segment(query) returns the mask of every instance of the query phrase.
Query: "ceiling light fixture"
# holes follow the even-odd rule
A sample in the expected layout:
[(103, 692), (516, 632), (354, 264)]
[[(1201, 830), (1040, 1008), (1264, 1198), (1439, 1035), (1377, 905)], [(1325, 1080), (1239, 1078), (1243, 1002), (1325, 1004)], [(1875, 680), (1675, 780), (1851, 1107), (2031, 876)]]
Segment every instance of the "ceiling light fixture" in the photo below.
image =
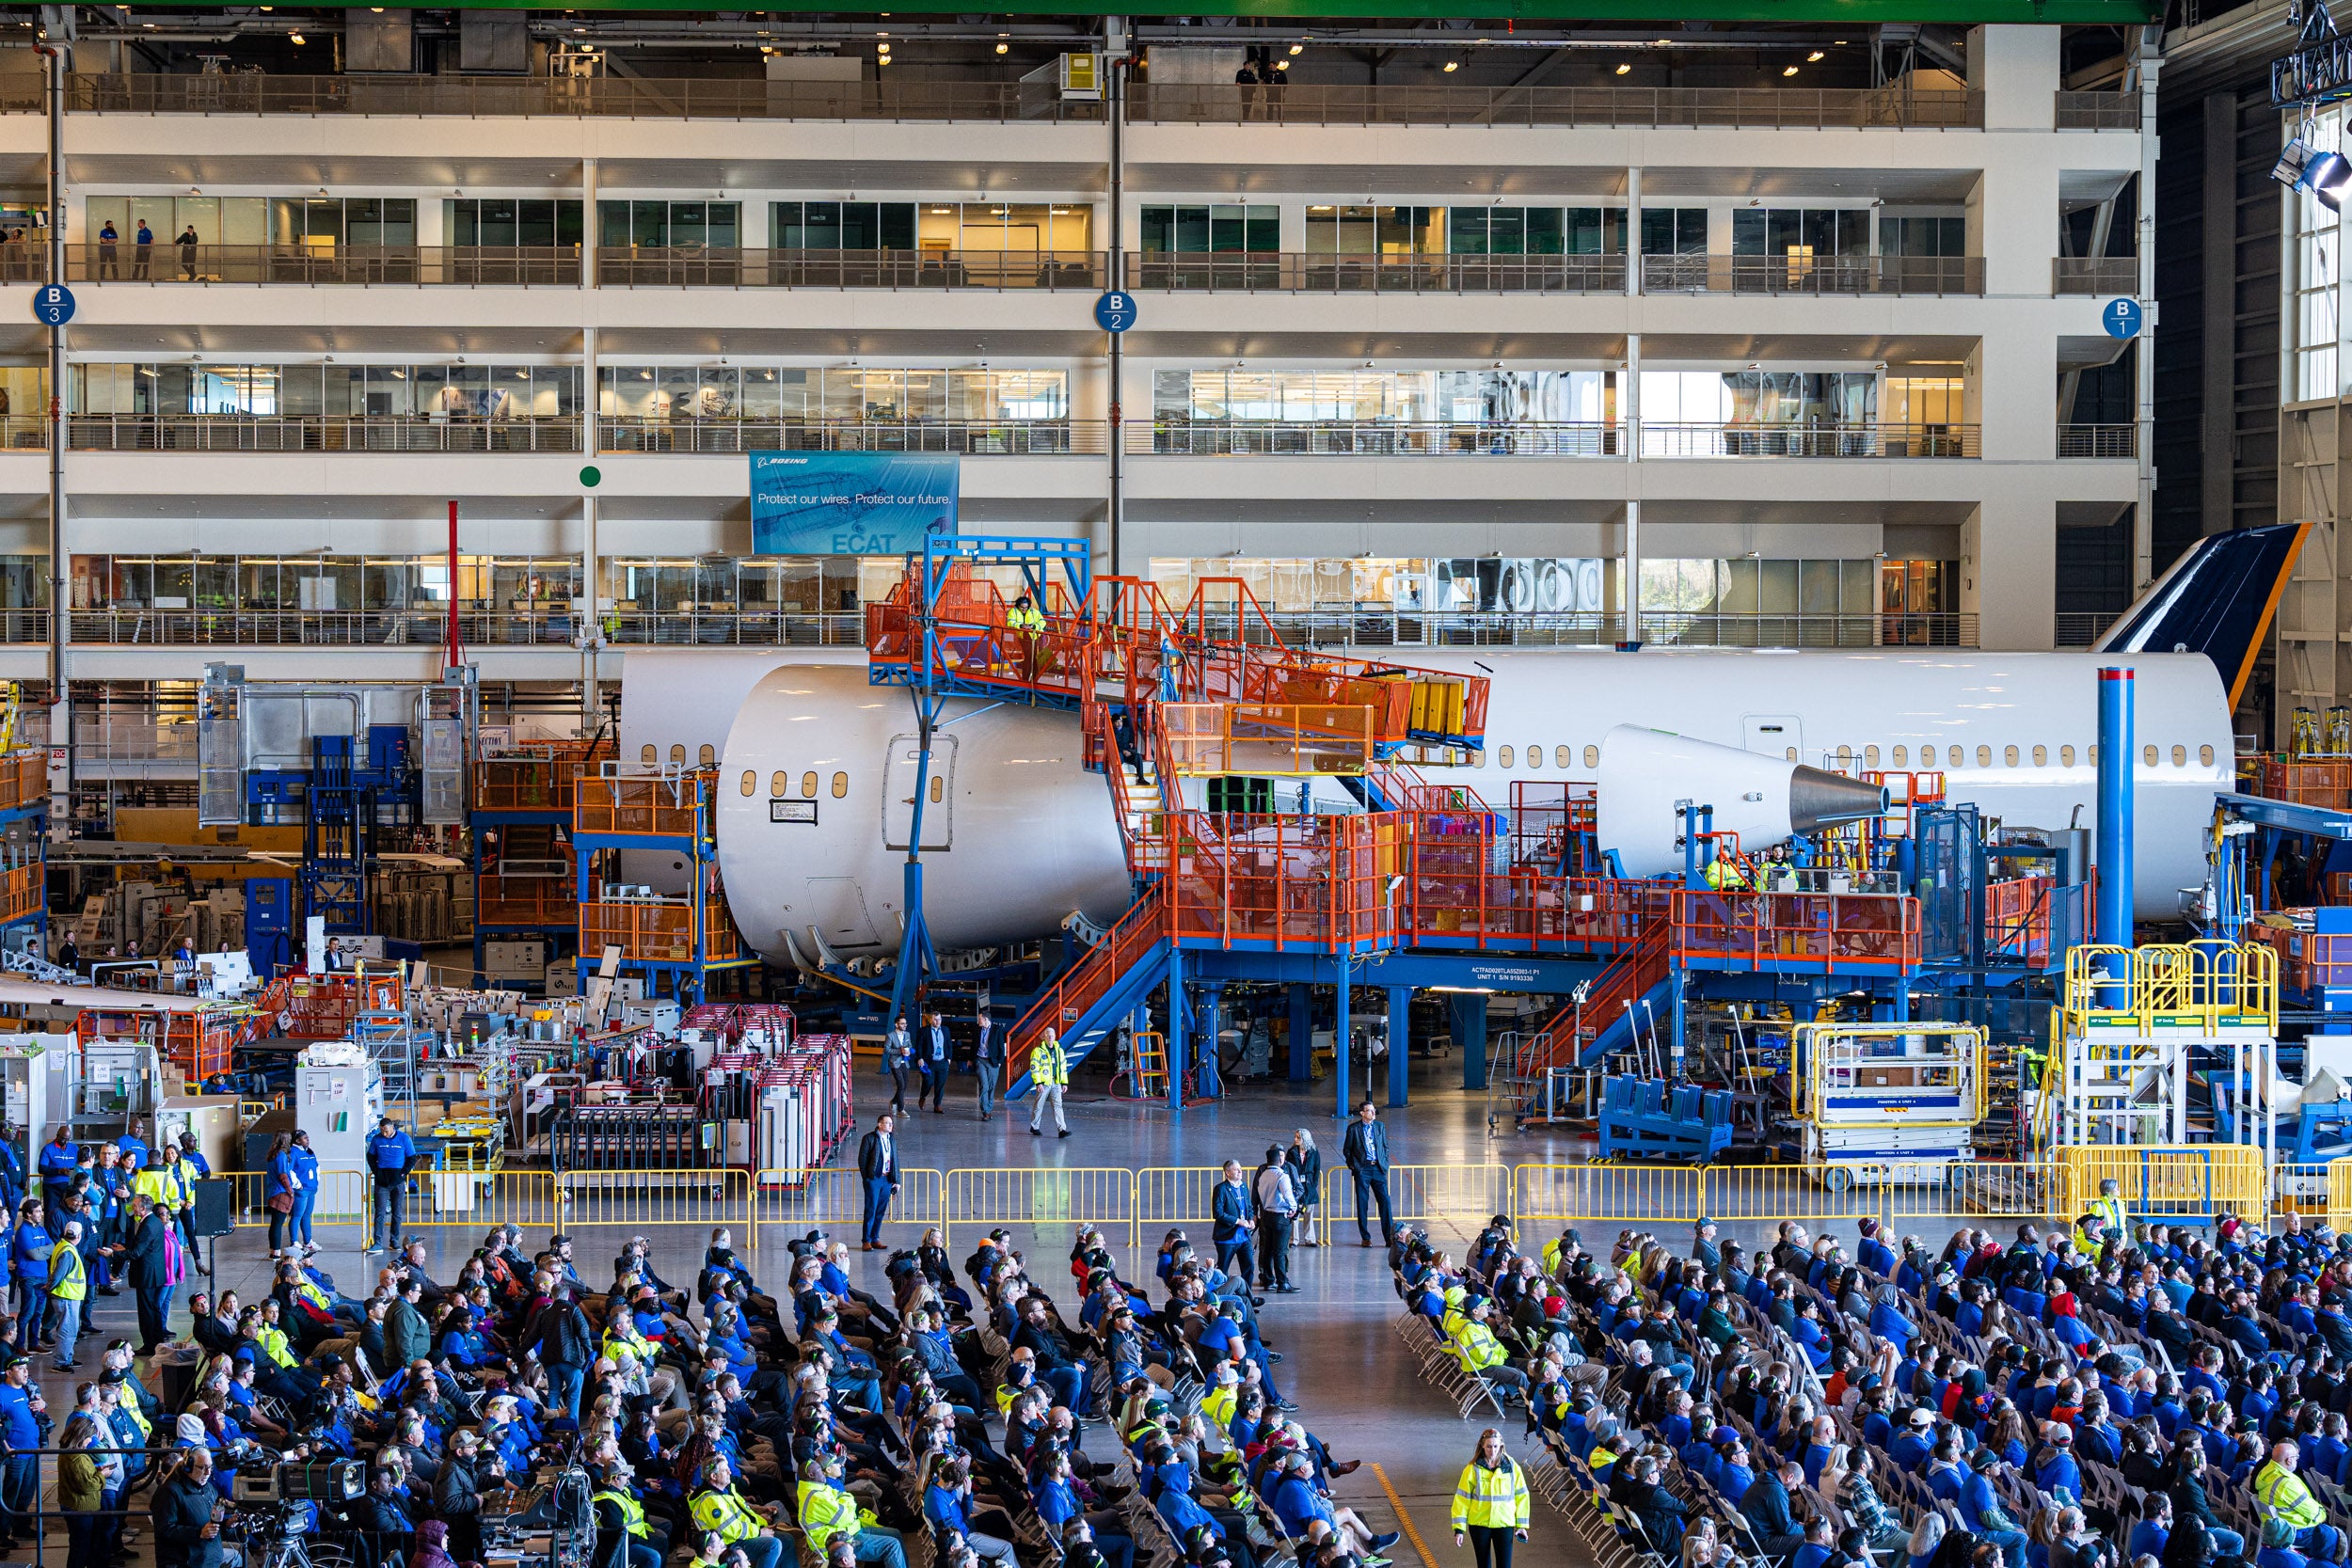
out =
[(1294, 42), (1289, 48), (1288, 52), (1290, 55), (1295, 56), (1301, 55), (1304, 47), (1303, 43)]
[(1458, 61), (1448, 59), (1443, 66), (1443, 71), (1447, 73), (1453, 73), (1458, 70)]
[(290, 33), (290, 41), (298, 46), (305, 44), (306, 40), (303, 34), (299, 32)]
[(1825, 57), (1824, 52), (1820, 50), (1815, 50), (1808, 54), (1807, 62), (1819, 62)]
[(1000, 41), (995, 46), (994, 52), (1001, 56), (1009, 52), (1009, 44)]
[(1782, 73), (1784, 77), (1792, 77), (1799, 73), (1799, 67), (1793, 64), (1785, 68)]
[(1621, 62), (1614, 67), (1614, 74), (1622, 76), (1630, 72), (1632, 67), (1629, 62)]

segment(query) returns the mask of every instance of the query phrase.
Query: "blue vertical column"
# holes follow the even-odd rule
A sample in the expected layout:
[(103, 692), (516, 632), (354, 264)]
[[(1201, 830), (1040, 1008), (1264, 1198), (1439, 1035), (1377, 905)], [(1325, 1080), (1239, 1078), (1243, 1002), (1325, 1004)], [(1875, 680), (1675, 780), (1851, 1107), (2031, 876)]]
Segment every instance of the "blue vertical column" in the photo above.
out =
[(1487, 1085), (1487, 998), (1485, 993), (1458, 992), (1451, 996), (1453, 1036), (1463, 1063), (1463, 1088), (1483, 1091)]
[(1311, 1079), (1311, 990), (1306, 983), (1292, 983), (1289, 988), (1289, 1017), (1287, 1036), (1288, 1058), (1287, 1079), (1293, 1083), (1304, 1083)]
[[(2136, 744), (2135, 675), (2129, 668), (2104, 666), (2097, 670), (2098, 756), (2096, 766), (2096, 877), (2093, 940), (2098, 944), (2128, 948), (2134, 944), (2134, 774)], [(2102, 989), (2102, 1004), (2114, 1008), (2130, 1007), (2129, 958), (2118, 954), (2103, 961), (2103, 972), (2118, 983)]]
[(1335, 1004), (1335, 1074), (1337, 1117), (1343, 1123), (1350, 1113), (1351, 961), (1343, 949), (1339, 955)]
[(1200, 982), (1198, 1013), (1194, 1022), (1200, 1070), (1200, 1092), (1204, 1098), (1222, 1099), (1219, 1053), (1222, 993), (1225, 983), (1219, 979)]
[(1408, 1103), (1411, 988), (1406, 986), (1388, 987), (1388, 1078), (1387, 1103), (1390, 1108), (1402, 1108)]
[(1184, 1082), (1190, 1023), (1184, 988), (1183, 950), (1172, 947), (1168, 957), (1166, 1063), (1168, 1074), (1168, 1102), (1171, 1117), (1181, 1119), (1184, 1103)]

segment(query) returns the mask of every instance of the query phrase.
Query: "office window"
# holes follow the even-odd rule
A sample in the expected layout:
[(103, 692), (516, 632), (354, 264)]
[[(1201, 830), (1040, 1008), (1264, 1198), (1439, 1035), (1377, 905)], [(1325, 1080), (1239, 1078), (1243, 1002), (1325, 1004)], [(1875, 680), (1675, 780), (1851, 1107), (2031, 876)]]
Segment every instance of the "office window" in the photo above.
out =
[(1959, 216), (1901, 216), (1883, 213), (1880, 224), (1881, 253), (1890, 256), (1955, 257), (1965, 255), (1965, 219)]
[(582, 202), (577, 199), (524, 199), (501, 198), (451, 198), (445, 202), (445, 244), (458, 247), (575, 246), (582, 243)]
[(1685, 254), (1704, 254), (1708, 248), (1708, 211), (1703, 208), (1645, 208), (1641, 214), (1642, 252), (1645, 255)]
[(918, 205), (916, 245), (924, 251), (999, 252), (1083, 251), (1090, 248), (1092, 207), (1073, 204), (967, 202), (959, 204), (927, 203)]
[(1311, 254), (1371, 255), (1443, 254), (1446, 210), (1439, 206), (1310, 205), (1306, 214), (1306, 250)]
[(1459, 207), (1450, 213), (1449, 244), (1452, 253), (1463, 255), (1559, 255), (1568, 250), (1569, 217), (1589, 218), (1589, 244), (1576, 248), (1580, 254), (1602, 251), (1605, 231), (1612, 242), (1604, 247), (1611, 252), (1622, 249), (1623, 210), (1610, 210), (1615, 221), (1613, 233), (1603, 230), (1600, 209), (1578, 209), (1572, 214), (1563, 209), (1545, 207)]
[(1868, 233), (1868, 213), (1863, 210), (1745, 208), (1734, 212), (1732, 255), (1803, 258), (1866, 255)]
[(1280, 248), (1279, 206), (1268, 204), (1214, 204), (1210, 205), (1146, 205), (1140, 213), (1141, 249), (1148, 254), (1200, 254), (1232, 252), (1279, 252)]
[(911, 250), (915, 248), (916, 203), (905, 202), (778, 201), (771, 205), (771, 245), (779, 250)]
[(598, 245), (605, 247), (736, 248), (741, 245), (739, 203), (729, 201), (603, 200), (598, 203)]

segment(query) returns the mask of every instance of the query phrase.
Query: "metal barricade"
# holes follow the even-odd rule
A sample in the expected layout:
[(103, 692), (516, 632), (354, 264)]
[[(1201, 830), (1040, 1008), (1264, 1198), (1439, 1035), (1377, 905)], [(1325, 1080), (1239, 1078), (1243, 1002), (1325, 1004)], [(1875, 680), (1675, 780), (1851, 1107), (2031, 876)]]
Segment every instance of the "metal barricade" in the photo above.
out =
[(955, 1169), (945, 1172), (943, 1232), (952, 1250), (955, 1227), (1028, 1225), (1062, 1227), (1089, 1223), (1124, 1234), (1131, 1248), (1136, 1243), (1136, 1174), (1124, 1167), (1043, 1167), (1025, 1168)]
[(510, 1223), (531, 1232), (563, 1229), (556, 1172), (531, 1170), (485, 1171), (449, 1169), (420, 1172), (411, 1181), (419, 1189), (408, 1196), (405, 1219), (405, 1228), (444, 1228), (485, 1231)]
[(1788, 1165), (1712, 1166), (1703, 1169), (1702, 1212), (1722, 1225), (1770, 1224), (1791, 1219), (1814, 1225), (1879, 1217), (1886, 1197), (1883, 1170), (1849, 1164), (1830, 1166)]
[(1521, 1245), (1532, 1248), (1543, 1239), (1527, 1227), (1533, 1221), (1565, 1227), (1586, 1223), (1649, 1224), (1693, 1223), (1705, 1215), (1703, 1179), (1708, 1173), (1696, 1168), (1591, 1164), (1526, 1164), (1513, 1168), (1513, 1212), (1521, 1226)]
[[(781, 1227), (790, 1235), (825, 1227), (846, 1228), (862, 1224), (864, 1197), (862, 1179), (856, 1169), (762, 1169), (755, 1174), (751, 1196), (752, 1228), (750, 1246), (755, 1250), (761, 1245), (761, 1229)], [(945, 1174), (938, 1169), (900, 1167), (900, 1183), (882, 1223), (886, 1226), (940, 1227), (944, 1237)]]
[(1474, 1235), (1493, 1214), (1508, 1214), (1512, 1196), (1511, 1168), (1496, 1163), (1464, 1164), (1391, 1165), (1389, 1174), (1389, 1188), (1396, 1222), (1454, 1222)]
[(2062, 1174), (2055, 1162), (1979, 1162), (1952, 1163), (1940, 1183), (1900, 1184), (1887, 1189), (1886, 1216), (1897, 1227), (1917, 1220), (1962, 1222), (1986, 1220), (2072, 1223), (2064, 1209)]
[(2125, 1209), (2135, 1220), (2207, 1219), (2226, 1209), (2253, 1223), (2268, 1212), (2268, 1186), (2261, 1149), (2245, 1144), (2170, 1148), (2086, 1147), (2063, 1148), (2058, 1152), (2063, 1180), (2063, 1210), (2068, 1216), (2079, 1215), (2099, 1194), (2102, 1180), (2115, 1180)]
[(612, 1226), (638, 1229), (663, 1227), (727, 1227), (742, 1230), (748, 1246), (753, 1216), (750, 1172), (737, 1168), (551, 1172), (549, 1178), (560, 1229)]
[[(371, 1209), (370, 1179), (359, 1169), (329, 1169), (318, 1172), (319, 1196), (311, 1216), (313, 1225), (366, 1220)], [(230, 1221), (237, 1229), (267, 1226), (270, 1216), (265, 1204), (270, 1183), (265, 1172), (220, 1172), (218, 1178), (231, 1182)]]
[[(1165, 1229), (1214, 1226), (1214, 1191), (1222, 1180), (1222, 1166), (1143, 1168), (1136, 1171), (1136, 1247), (1156, 1252)], [(1335, 1196), (1343, 1194), (1347, 1175), (1345, 1165), (1327, 1166), (1321, 1174), (1312, 1214), (1302, 1223), (1294, 1220), (1292, 1244), (1329, 1245)], [(1196, 1252), (1208, 1257), (1214, 1245), (1209, 1233), (1189, 1237)], [(1257, 1167), (1244, 1165), (1244, 1181), (1254, 1185)]]

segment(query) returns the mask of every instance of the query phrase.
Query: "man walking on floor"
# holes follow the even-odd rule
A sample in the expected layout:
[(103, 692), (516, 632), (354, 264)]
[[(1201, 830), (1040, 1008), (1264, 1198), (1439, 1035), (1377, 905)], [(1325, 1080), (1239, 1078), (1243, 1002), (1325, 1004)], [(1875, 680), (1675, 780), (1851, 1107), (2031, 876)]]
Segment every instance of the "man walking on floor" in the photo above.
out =
[(1063, 1094), (1069, 1079), (1068, 1059), (1056, 1032), (1049, 1027), (1031, 1052), (1029, 1071), (1035, 1097), (1029, 1130), (1033, 1136), (1041, 1135), (1041, 1119), (1050, 1100), (1058, 1137), (1066, 1138), (1069, 1134), (1063, 1113)]
[(879, 1232), (900, 1180), (896, 1159), (893, 1116), (886, 1112), (876, 1117), (874, 1128), (861, 1142), (858, 1163), (864, 1189), (864, 1214), (861, 1231), (861, 1251), (882, 1250)]
[(1280, 1148), (1275, 1145), (1267, 1149), (1266, 1159), (1255, 1174), (1254, 1181), (1259, 1243), (1258, 1284), (1278, 1293), (1296, 1293), (1288, 1275), (1291, 1231), (1297, 1207), (1296, 1191), (1289, 1166), (1282, 1160)]
[(935, 1010), (930, 1014), (922, 1043), (924, 1057), (922, 1065), (934, 1114), (945, 1114), (944, 1100), (951, 1055), (950, 1041), (942, 1015)]
[(975, 1063), (980, 1120), (993, 1120), (993, 1105), (1004, 1061), (1004, 1047), (993, 1029), (993, 1022), (984, 997), (976, 1008), (977, 1036), (976, 1045)]
[(1368, 1248), (1373, 1244), (1367, 1221), (1367, 1192), (1375, 1198), (1385, 1244), (1393, 1245), (1395, 1234), (1389, 1183), (1390, 1153), (1385, 1127), (1378, 1119), (1375, 1103), (1367, 1098), (1359, 1106), (1358, 1117), (1349, 1125), (1343, 1146), (1343, 1158), (1353, 1176), (1356, 1212), (1361, 1246)]

